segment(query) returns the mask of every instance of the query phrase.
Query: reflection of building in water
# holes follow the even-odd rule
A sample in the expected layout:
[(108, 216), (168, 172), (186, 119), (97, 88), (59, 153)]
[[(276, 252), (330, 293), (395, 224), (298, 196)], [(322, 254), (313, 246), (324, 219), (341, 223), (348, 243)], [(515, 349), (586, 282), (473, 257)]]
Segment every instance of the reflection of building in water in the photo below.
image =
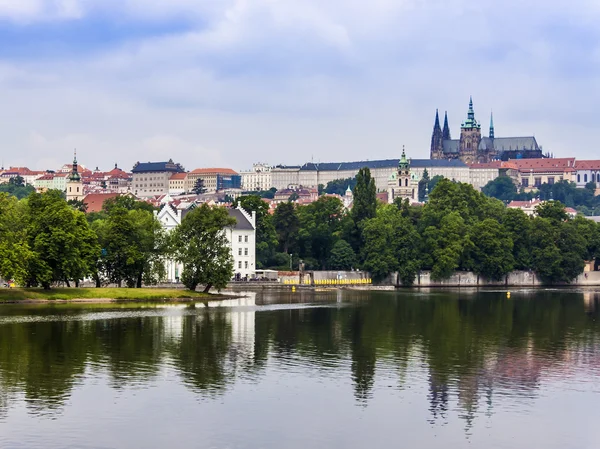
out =
[(584, 305), (584, 309), (586, 313), (592, 313), (596, 311), (600, 300), (600, 293), (594, 292), (584, 292), (583, 295)]
[(255, 336), (255, 312), (253, 308), (255, 303), (254, 298), (239, 298), (231, 301), (234, 306), (229, 314), (231, 322), (232, 334), (232, 355), (237, 363), (237, 368), (243, 371), (245, 366), (252, 363), (254, 358)]
[(429, 377), (429, 393), (428, 397), (430, 404), (429, 410), (432, 415), (432, 422), (439, 418), (446, 419), (446, 413), (448, 410), (449, 388), (447, 379), (442, 379), (431, 369)]

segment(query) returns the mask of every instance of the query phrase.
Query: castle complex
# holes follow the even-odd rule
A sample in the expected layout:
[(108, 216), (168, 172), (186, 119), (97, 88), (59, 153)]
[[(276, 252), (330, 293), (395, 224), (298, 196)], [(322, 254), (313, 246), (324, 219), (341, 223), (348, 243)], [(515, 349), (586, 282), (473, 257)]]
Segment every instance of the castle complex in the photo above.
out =
[(445, 114), (443, 130), (440, 126), (439, 116), (437, 111), (432, 135), (430, 155), (430, 159), (459, 159), (467, 164), (478, 163), (485, 163), (497, 160), (506, 161), (510, 159), (535, 158), (540, 158), (544, 157), (540, 148), (534, 136), (520, 137), (495, 137), (493, 117), (490, 118), (489, 137), (482, 137), (481, 125), (475, 118), (472, 99), (470, 99), (467, 118), (461, 125), (460, 139), (451, 139), (448, 123), (447, 113)]

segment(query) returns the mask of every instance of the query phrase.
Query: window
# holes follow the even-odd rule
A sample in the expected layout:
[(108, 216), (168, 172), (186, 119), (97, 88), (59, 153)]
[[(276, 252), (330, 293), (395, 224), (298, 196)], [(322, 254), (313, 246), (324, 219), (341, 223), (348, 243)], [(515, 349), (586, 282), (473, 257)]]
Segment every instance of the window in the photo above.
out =
[(554, 184), (554, 177), (548, 177), (548, 184), (550, 185)]
[(248, 263), (246, 260), (245, 265), (245, 269), (248, 269)]
[(600, 173), (598, 174), (597, 175), (597, 182), (600, 182)]
[(238, 251), (238, 255), (241, 256), (242, 254), (242, 248), (239, 248)]
[(577, 182), (580, 183), (581, 182), (581, 178), (579, 174), (577, 176)]
[(528, 183), (529, 179), (527, 178), (523, 178), (522, 181), (522, 186), (524, 187), (528, 187), (529, 185), (529, 181)]
[(240, 242), (242, 242), (242, 237), (240, 234), (238, 237), (238, 242), (242, 243)]
[(244, 251), (244, 255), (247, 256), (248, 256), (248, 248), (245, 248)]
[(538, 177), (534, 178), (534, 183), (535, 187), (540, 187), (542, 183), (542, 181), (541, 177)]
[(241, 269), (242, 267), (242, 263), (240, 260), (238, 263), (238, 268)]
[(588, 181), (588, 175), (586, 174), (584, 174), (584, 182), (587, 183)]
[(245, 243), (248, 243), (248, 237), (246, 234), (244, 241), (245, 239)]

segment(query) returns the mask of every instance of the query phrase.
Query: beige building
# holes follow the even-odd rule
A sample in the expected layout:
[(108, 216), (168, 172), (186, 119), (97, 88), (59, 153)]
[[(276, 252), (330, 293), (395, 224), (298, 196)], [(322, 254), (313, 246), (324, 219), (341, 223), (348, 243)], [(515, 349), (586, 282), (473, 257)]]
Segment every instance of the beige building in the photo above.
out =
[(187, 181), (188, 173), (173, 173), (169, 180), (169, 195), (179, 195), (186, 192)]
[(169, 192), (170, 183), (169, 183), (171, 176), (175, 173), (183, 173), (184, 171), (180, 164), (175, 163), (171, 160), (164, 162), (158, 162), (136, 163), (132, 170), (132, 192), (138, 197), (149, 197), (166, 194)]
[(510, 160), (509, 162), (513, 163), (518, 167), (519, 177), (519, 185), (527, 192), (538, 189), (543, 183), (552, 184), (564, 180), (572, 182), (576, 172), (575, 167), (575, 158), (545, 158), (543, 159), (520, 159)]
[(76, 155), (75, 154), (72, 166), (72, 170), (67, 179), (66, 186), (66, 201), (82, 201), (84, 196), (83, 191), (83, 183), (80, 175), (78, 171)]
[(269, 190), (272, 186), (272, 175), (271, 171), (272, 167), (266, 164), (258, 163), (253, 165), (252, 170), (244, 171), (240, 171), (241, 179), (241, 189), (248, 191), (262, 191)]
[(221, 190), (233, 188), (239, 188), (241, 183), (241, 178), (239, 174), (230, 168), (198, 168), (188, 173), (187, 180), (186, 191), (192, 191), (198, 179), (204, 179), (204, 188), (206, 189), (206, 193), (212, 193)]
[(407, 160), (404, 149), (403, 148), (402, 156), (399, 162), (396, 172), (391, 175), (388, 181), (388, 203), (392, 204), (395, 200), (399, 198), (403, 200), (407, 199), (412, 202), (418, 202), (418, 190), (419, 178), (413, 173), (411, 173), (409, 160)]

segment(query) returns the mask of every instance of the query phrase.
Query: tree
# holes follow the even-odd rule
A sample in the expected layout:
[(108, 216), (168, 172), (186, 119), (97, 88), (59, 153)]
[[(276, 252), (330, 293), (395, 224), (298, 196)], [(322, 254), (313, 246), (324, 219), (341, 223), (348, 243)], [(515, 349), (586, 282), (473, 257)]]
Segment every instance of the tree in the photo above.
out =
[(23, 283), (26, 278), (28, 262), (32, 254), (28, 244), (26, 231), (27, 227), (27, 219), (25, 205), (14, 197), (6, 193), (0, 193), (0, 278), (7, 280), (15, 279), (18, 283)]
[(482, 193), (490, 197), (496, 198), (504, 202), (509, 202), (513, 200), (517, 194), (517, 188), (516, 186), (510, 177), (504, 175), (496, 177), (493, 181), (489, 181), (482, 189)]
[(338, 240), (333, 246), (331, 252), (328, 263), (329, 269), (342, 270), (349, 270), (356, 266), (356, 255), (353, 250), (351, 246), (344, 240)]
[(87, 204), (82, 201), (84, 200), (78, 200), (72, 199), (67, 202), (73, 209), (78, 210), (84, 213), (87, 211)]
[(280, 203), (275, 210), (273, 217), (273, 223), (277, 234), (279, 245), (279, 249), (285, 253), (289, 253), (291, 246), (295, 243), (299, 227), (299, 220), (295, 205), (290, 202), (285, 203)]
[(353, 192), (353, 203), (351, 213), (351, 217), (353, 221), (354, 225), (350, 230), (349, 241), (356, 253), (360, 254), (362, 243), (361, 239), (362, 229), (362, 225), (364, 221), (375, 217), (377, 207), (375, 179), (371, 177), (370, 169), (365, 167), (360, 169), (356, 177), (356, 185)]
[(194, 188), (193, 186), (192, 192), (198, 195), (203, 194), (205, 193), (207, 189), (205, 187), (203, 178), (198, 178), (195, 183)]
[(357, 182), (357, 177), (352, 178), (339, 179), (333, 180), (328, 182), (326, 186), (320, 185), (319, 188), (319, 195), (324, 193), (329, 194), (337, 194), (341, 196), (345, 195), (346, 191), (348, 187), (353, 191)]
[(296, 192), (294, 192), (289, 196), (288, 201), (291, 202), (295, 201), (299, 199), (299, 194)]
[(473, 225), (470, 231), (470, 240), (473, 244), (471, 255), (473, 262), (473, 268), (475, 273), (481, 275), (490, 280), (499, 281), (514, 268), (514, 258), (512, 253), (513, 247), (513, 242), (505, 228), (496, 220), (489, 218)]
[(127, 209), (119, 205), (111, 205), (108, 209), (107, 215), (105, 219), (94, 221), (92, 225), (97, 234), (102, 250), (99, 266), (101, 271), (108, 281), (120, 285), (123, 281), (130, 287), (141, 288), (143, 282), (150, 284), (156, 283), (162, 277), (163, 263), (163, 256), (166, 250), (166, 239), (163, 228), (152, 212), (142, 209)]
[(100, 251), (95, 233), (89, 226), (83, 213), (72, 209), (62, 197), (60, 192), (53, 190), (41, 194), (35, 193), (30, 195), (28, 199), (28, 211), (29, 221), (27, 230), (29, 247), (33, 253), (28, 264), (27, 281), (28, 285), (42, 285), (45, 289), (49, 289), (52, 283), (58, 281), (65, 281), (69, 286), (69, 281), (73, 280), (77, 283), (86, 276), (93, 275), (96, 269), (96, 264)]
[(408, 217), (403, 217), (401, 211), (393, 205), (383, 205), (377, 209), (377, 216), (366, 221), (363, 227), (363, 238), (364, 242), (363, 253), (363, 268), (370, 272), (372, 277), (377, 280), (382, 280), (393, 272), (397, 271), (403, 286), (409, 286), (413, 284), (416, 274), (420, 268), (421, 262), (419, 256), (420, 236)]
[(176, 259), (183, 264), (182, 281), (188, 289), (195, 290), (198, 285), (205, 285), (204, 292), (208, 292), (213, 286), (219, 290), (225, 287), (233, 275), (233, 260), (224, 228), (235, 225), (235, 219), (230, 217), (225, 208), (212, 208), (207, 205), (203, 204), (186, 215), (179, 226), (173, 231), (171, 240)]
[(420, 202), (424, 202), (426, 194), (426, 190), (428, 190), (430, 181), (429, 174), (426, 168), (425, 168), (423, 172), (423, 174), (422, 178), (419, 182), (418, 187), (418, 201)]
[(425, 266), (431, 267), (431, 275), (432, 279), (437, 280), (445, 279), (451, 276), (455, 270), (460, 268), (465, 252), (470, 250), (472, 244), (470, 240), (467, 236), (468, 227), (464, 220), (458, 212), (454, 211), (448, 213), (442, 217), (438, 226), (429, 226), (424, 230), (423, 235), (425, 250), (424, 258)]
[(537, 216), (541, 218), (545, 218), (555, 223), (567, 221), (569, 218), (564, 206), (561, 202), (557, 201), (546, 201), (539, 204), (535, 208)]
[(532, 220), (521, 209), (511, 208), (506, 210), (502, 220), (503, 225), (513, 242), (513, 256), (515, 269), (520, 270), (527, 270), (531, 268), (532, 261), (531, 256), (531, 230)]
[(256, 211), (256, 248), (257, 268), (267, 266), (270, 259), (272, 258), (278, 243), (277, 236), (273, 223), (273, 218), (269, 213), (269, 205), (257, 195), (249, 195), (239, 197), (234, 201), (233, 206), (236, 207), (240, 206), (248, 212)]
[(0, 184), (0, 193), (7, 193), (12, 196), (16, 197), (18, 199), (22, 199), (28, 196), (35, 191), (34, 187), (30, 185), (25, 185), (24, 180), (21, 176), (15, 176), (17, 177), (10, 178), (8, 182), (4, 184)]
[(298, 246), (302, 258), (306, 260), (308, 267), (314, 263), (315, 267), (326, 268), (328, 259), (331, 252), (332, 247), (339, 237), (346, 217), (344, 213), (344, 208), (342, 203), (338, 198), (322, 196), (316, 201), (308, 205), (299, 207), (297, 210), (300, 224), (300, 228), (298, 234)]

